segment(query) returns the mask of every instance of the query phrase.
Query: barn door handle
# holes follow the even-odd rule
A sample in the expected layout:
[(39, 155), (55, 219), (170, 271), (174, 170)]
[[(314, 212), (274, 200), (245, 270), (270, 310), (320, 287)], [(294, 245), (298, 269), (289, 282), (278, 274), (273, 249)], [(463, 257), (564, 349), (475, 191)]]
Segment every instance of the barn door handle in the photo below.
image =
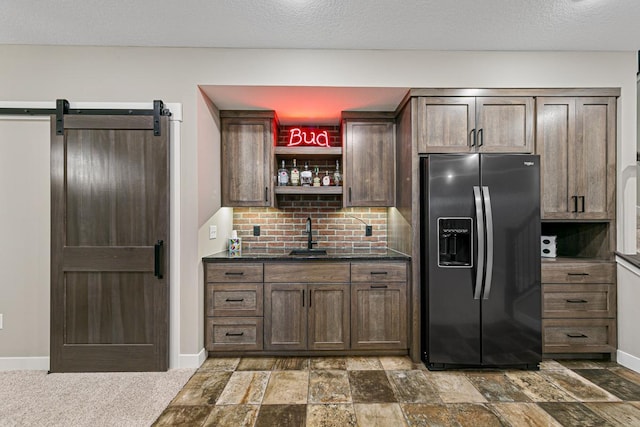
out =
[(162, 264), (163, 246), (163, 240), (158, 240), (154, 247), (154, 275), (159, 279), (163, 278)]

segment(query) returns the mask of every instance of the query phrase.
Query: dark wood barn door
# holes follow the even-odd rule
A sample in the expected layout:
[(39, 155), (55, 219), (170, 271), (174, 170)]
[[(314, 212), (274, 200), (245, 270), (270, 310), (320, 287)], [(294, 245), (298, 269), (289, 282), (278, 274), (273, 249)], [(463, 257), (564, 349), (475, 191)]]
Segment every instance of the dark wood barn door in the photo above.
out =
[(154, 136), (153, 116), (94, 116), (64, 115), (64, 135), (56, 135), (56, 121), (52, 119), (51, 166), (51, 238), (51, 352), (50, 367), (52, 372), (109, 371), (161, 371), (168, 370), (169, 292), (169, 129), (167, 116), (160, 117), (161, 136)]

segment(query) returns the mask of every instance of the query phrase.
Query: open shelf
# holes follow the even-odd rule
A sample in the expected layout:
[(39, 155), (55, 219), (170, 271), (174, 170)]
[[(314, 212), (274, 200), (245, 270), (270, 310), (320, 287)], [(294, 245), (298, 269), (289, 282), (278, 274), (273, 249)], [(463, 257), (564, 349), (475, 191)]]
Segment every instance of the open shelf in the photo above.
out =
[(343, 186), (322, 186), (318, 187), (288, 186), (275, 186), (275, 194), (304, 195), (331, 195), (342, 194), (343, 190)]
[(572, 221), (558, 222), (552, 222), (544, 221), (541, 225), (541, 234), (544, 236), (556, 236), (557, 252), (557, 258), (586, 259), (611, 259), (613, 255), (610, 245), (611, 235), (611, 226), (610, 222), (576, 222)]
[(291, 147), (275, 146), (275, 155), (280, 159), (294, 159), (292, 158), (303, 159), (310, 157), (317, 159), (331, 159), (342, 156), (342, 147)]

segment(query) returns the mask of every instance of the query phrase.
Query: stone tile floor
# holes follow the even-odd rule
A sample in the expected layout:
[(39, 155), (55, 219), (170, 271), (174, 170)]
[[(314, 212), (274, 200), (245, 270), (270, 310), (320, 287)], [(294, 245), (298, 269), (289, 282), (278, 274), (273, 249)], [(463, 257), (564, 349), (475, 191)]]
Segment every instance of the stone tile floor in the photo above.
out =
[(233, 427), (246, 426), (323, 426), (360, 426), (364, 427), (431, 426), (640, 426), (640, 374), (612, 362), (544, 360), (539, 371), (495, 370), (482, 371), (476, 370), (433, 372), (405, 357), (374, 357), (266, 358), (208, 358), (155, 422), (154, 426), (172, 426), (176, 425)]

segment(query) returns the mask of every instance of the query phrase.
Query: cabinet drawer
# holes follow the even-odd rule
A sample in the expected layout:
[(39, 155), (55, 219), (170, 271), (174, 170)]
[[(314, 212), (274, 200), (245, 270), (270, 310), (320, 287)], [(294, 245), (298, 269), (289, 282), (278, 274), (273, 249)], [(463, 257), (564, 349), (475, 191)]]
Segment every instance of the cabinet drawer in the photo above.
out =
[(543, 353), (609, 352), (614, 351), (616, 346), (616, 323), (615, 319), (546, 319), (542, 321), (543, 331)]
[(564, 285), (546, 284), (542, 286), (543, 292), (543, 318), (595, 318), (599, 317), (608, 318), (614, 318), (616, 314), (615, 305), (616, 298), (615, 291), (615, 286), (606, 284), (592, 284), (582, 285), (570, 284)]
[(207, 350), (217, 351), (240, 350), (263, 350), (263, 318), (245, 318), (237, 317), (235, 318), (208, 318), (206, 329), (206, 346)]
[(265, 263), (265, 282), (278, 283), (348, 283), (350, 280), (349, 263), (314, 262), (290, 263)]
[(542, 262), (541, 279), (542, 283), (615, 283), (615, 265), (612, 263), (565, 263), (563, 264), (547, 263)]
[(255, 316), (262, 316), (263, 310), (263, 286), (260, 282), (259, 284), (211, 284), (207, 285), (207, 316), (242, 316), (246, 317)]
[(407, 268), (405, 263), (391, 262), (378, 262), (376, 263), (369, 262), (365, 263), (351, 263), (351, 278), (352, 282), (405, 282), (407, 279)]
[(256, 282), (263, 282), (263, 267), (262, 263), (238, 263), (208, 263), (206, 269), (206, 281), (210, 283), (214, 282), (221, 283)]

